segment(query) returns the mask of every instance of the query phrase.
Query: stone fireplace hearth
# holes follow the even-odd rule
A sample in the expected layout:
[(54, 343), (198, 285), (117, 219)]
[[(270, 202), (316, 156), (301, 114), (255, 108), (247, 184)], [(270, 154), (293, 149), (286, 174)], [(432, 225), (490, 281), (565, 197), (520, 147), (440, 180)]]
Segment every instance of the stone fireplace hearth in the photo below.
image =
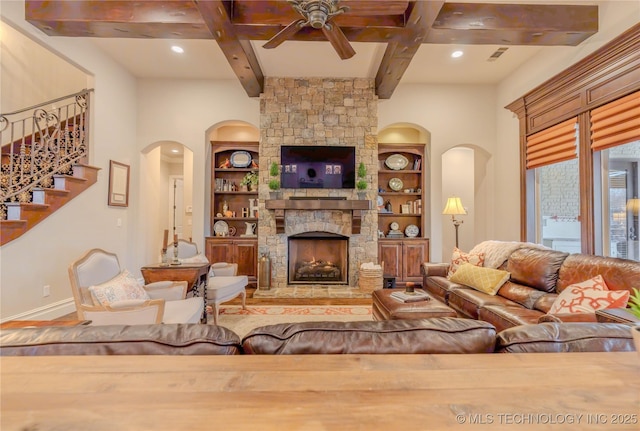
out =
[[(378, 193), (370, 188), (366, 191), (367, 206), (357, 210), (336, 208), (324, 209), (297, 209), (288, 207), (280, 212), (272, 205), (276, 202), (288, 202), (291, 198), (332, 199), (353, 202), (359, 200), (355, 189), (282, 189), (282, 199), (270, 202), (268, 184), (270, 178), (268, 169), (272, 162), (280, 164), (280, 146), (285, 145), (318, 146), (319, 151), (325, 146), (350, 146), (356, 149), (356, 165), (363, 161), (369, 173), (365, 179), (370, 184), (377, 184), (377, 102), (373, 79), (298, 78), (266, 78), (260, 102), (260, 171), (258, 233), (259, 253), (268, 253), (272, 263), (272, 290), (323, 288), (332, 290), (357, 291), (357, 270), (361, 263), (377, 261), (377, 211), (371, 209), (370, 203)], [(320, 280), (292, 281), (289, 276), (294, 264), (289, 261), (290, 239), (310, 232), (319, 232), (336, 238), (342, 237), (346, 246), (344, 268), (341, 282), (324, 282)], [(337, 292), (336, 296), (354, 296), (347, 292)]]

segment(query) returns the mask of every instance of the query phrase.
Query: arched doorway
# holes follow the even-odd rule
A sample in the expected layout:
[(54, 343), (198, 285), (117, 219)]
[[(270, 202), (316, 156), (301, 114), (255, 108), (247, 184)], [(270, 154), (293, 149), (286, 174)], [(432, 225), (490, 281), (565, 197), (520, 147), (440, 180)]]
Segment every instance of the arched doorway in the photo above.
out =
[(171, 141), (158, 141), (144, 148), (141, 153), (140, 174), (141, 205), (139, 225), (142, 231), (141, 238), (141, 253), (146, 263), (159, 261), (163, 244), (164, 230), (168, 231), (172, 237), (174, 233), (180, 238), (190, 240), (192, 236), (193, 178), (193, 154), (191, 150), (179, 142)]

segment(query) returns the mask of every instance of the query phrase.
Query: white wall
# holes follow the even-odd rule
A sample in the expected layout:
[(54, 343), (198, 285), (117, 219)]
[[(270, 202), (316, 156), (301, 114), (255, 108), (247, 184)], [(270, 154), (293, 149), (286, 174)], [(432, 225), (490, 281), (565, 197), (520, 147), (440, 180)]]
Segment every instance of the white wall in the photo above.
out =
[[(129, 267), (131, 253), (128, 244), (135, 231), (135, 214), (138, 209), (137, 176), (136, 121), (136, 82), (129, 74), (94, 47), (79, 39), (47, 37), (24, 20), (24, 1), (3, 1), (1, 10), (2, 18), (42, 44), (93, 75), (89, 86), (94, 87), (93, 140), (89, 163), (101, 168), (95, 185), (21, 237), (0, 248), (1, 273), (0, 278), (0, 320), (22, 317), (31, 318), (50, 318), (73, 311), (67, 266), (86, 250), (95, 247), (100, 247), (117, 253), (123, 265)], [(108, 171), (110, 159), (131, 165), (132, 173), (130, 204), (128, 208), (107, 207)], [(51, 296), (44, 298), (42, 294), (44, 284), (51, 286)], [(16, 81), (28, 74), (15, 74)], [(115, 227), (119, 218), (123, 227)]]
[[(257, 128), (259, 124), (259, 98), (247, 98), (243, 89), (237, 81), (173, 80), (149, 79), (139, 81), (138, 90), (138, 148), (142, 149), (151, 143), (159, 141), (174, 141), (179, 142), (192, 151), (193, 167), (193, 193), (192, 235), (200, 250), (204, 251), (204, 237), (209, 234), (209, 219), (205, 217), (206, 169), (208, 163), (207, 154), (210, 147), (207, 131), (214, 125), (232, 120), (248, 122)], [(147, 225), (140, 225), (136, 238), (139, 244), (153, 243), (155, 232), (149, 230)], [(148, 207), (142, 207), (142, 219), (154, 216)], [(150, 262), (140, 259), (137, 267)], [(146, 252), (140, 255), (150, 255)]]
[[(486, 154), (493, 155), (497, 152), (496, 143), (495, 112), (492, 108), (495, 104), (495, 87), (486, 85), (400, 85), (395, 91), (391, 99), (380, 102), (378, 111), (379, 119), (379, 129), (395, 123), (410, 123), (418, 125), (430, 132), (430, 173), (430, 187), (429, 206), (431, 223), (430, 244), (432, 261), (443, 261), (443, 229), (451, 230), (450, 220), (444, 219), (441, 214), (446, 200), (442, 190), (442, 156), (449, 149), (460, 146), (468, 146), (484, 150)], [(475, 197), (490, 202), (492, 190), (480, 188), (485, 195)], [(493, 170), (487, 170), (485, 181), (492, 183)], [(472, 229), (466, 228), (465, 233), (470, 239), (475, 237)], [(448, 257), (453, 241), (447, 245), (444, 255)], [(492, 220), (487, 220), (490, 229), (493, 229)], [(517, 219), (510, 223), (518, 223)]]
[(12, 112), (47, 101), (78, 92), (88, 87), (88, 77), (84, 71), (67, 62), (26, 36), (15, 28), (2, 21), (0, 25), (0, 100), (1, 112), (5, 113)]

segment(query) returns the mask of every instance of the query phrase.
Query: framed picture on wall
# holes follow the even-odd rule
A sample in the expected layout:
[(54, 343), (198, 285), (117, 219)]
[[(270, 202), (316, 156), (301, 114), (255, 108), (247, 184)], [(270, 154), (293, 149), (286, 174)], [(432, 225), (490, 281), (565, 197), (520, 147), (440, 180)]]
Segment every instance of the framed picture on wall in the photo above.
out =
[(109, 175), (108, 205), (111, 206), (128, 207), (129, 183), (130, 169), (129, 165), (110, 160)]

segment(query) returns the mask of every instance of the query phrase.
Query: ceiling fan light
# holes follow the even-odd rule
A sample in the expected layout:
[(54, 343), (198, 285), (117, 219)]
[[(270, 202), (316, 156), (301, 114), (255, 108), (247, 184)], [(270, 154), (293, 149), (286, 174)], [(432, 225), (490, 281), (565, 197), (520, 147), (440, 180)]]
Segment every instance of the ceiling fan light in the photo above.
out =
[(320, 29), (325, 25), (327, 19), (327, 15), (324, 11), (320, 10), (309, 11), (308, 19), (310, 24), (313, 28)]

